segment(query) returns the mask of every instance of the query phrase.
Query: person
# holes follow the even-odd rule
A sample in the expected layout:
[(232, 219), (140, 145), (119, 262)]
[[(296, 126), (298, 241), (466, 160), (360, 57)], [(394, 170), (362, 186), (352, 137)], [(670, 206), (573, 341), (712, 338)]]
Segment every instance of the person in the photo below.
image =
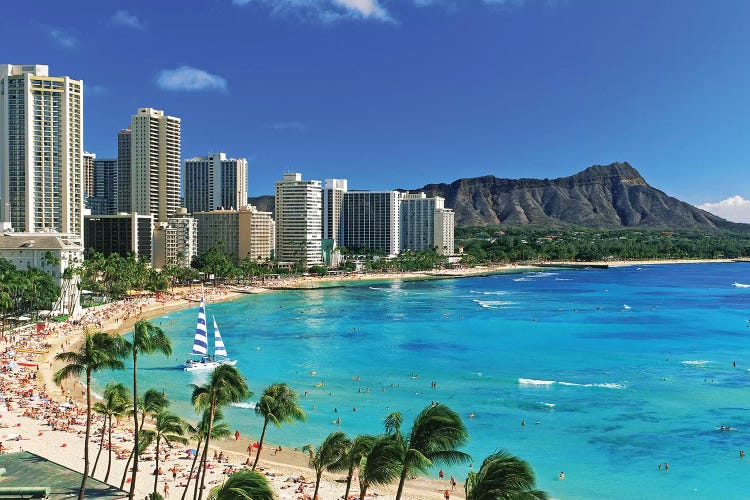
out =
[(450, 491), (446, 489), (444, 493), (444, 498), (447, 500), (451, 499), (450, 498)]
[(665, 461), (664, 466), (665, 470), (668, 470), (669, 469), (669, 465), (668, 462)]
[(168, 498), (169, 496), (169, 486), (167, 482), (165, 482), (164, 485), (164, 498)]
[(249, 455), (252, 455), (252, 444), (249, 444), (247, 448), (247, 451)]
[(560, 480), (564, 479), (565, 475), (563, 471), (561, 471), (559, 475), (559, 478)]
[(441, 468), (439, 471), (439, 477), (441, 480), (444, 479), (444, 470)]
[(237, 430), (236, 429), (234, 436), (235, 434), (235, 439), (236, 441), (239, 440), (240, 436), (240, 432)]
[(745, 452), (742, 450), (740, 450), (739, 454), (740, 458), (744, 458), (745, 456)]
[(455, 489), (456, 485), (456, 481), (454, 477), (455, 476), (451, 476), (450, 481), (452, 490)]
[(521, 425), (522, 427), (525, 426), (525, 420), (522, 420)]

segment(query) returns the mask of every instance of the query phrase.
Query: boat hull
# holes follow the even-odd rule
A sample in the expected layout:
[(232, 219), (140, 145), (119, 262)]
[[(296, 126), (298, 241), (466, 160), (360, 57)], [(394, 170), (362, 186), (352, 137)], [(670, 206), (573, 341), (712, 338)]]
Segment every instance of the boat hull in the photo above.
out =
[(219, 366), (224, 365), (228, 365), (233, 366), (237, 364), (237, 360), (224, 360), (220, 361), (196, 362), (183, 365), (180, 367), (185, 371), (212, 371)]

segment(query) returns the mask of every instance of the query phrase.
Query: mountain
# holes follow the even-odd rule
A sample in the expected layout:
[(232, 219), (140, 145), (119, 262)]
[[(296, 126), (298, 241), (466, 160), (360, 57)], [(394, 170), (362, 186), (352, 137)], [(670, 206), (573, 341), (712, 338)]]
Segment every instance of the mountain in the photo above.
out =
[(593, 166), (572, 176), (553, 179), (505, 179), (492, 176), (459, 179), (449, 184), (429, 184), (412, 192), (423, 192), (430, 196), (444, 196), (446, 207), (454, 208), (457, 226), (472, 226), (506, 224), (513, 225), (532, 224), (546, 226), (572, 225), (606, 228), (635, 227), (675, 229), (716, 229), (750, 233), (750, 225), (730, 222), (672, 197), (650, 186), (635, 168), (625, 162)]
[(248, 197), (248, 204), (252, 205), (256, 207), (258, 211), (270, 212), (275, 213), (275, 204), (273, 195), (263, 195), (256, 197)]

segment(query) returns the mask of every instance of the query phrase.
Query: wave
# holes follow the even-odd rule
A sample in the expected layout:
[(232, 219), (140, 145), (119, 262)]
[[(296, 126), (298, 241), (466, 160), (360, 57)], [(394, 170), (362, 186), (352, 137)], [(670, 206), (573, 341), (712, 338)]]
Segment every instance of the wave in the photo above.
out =
[(686, 365), (691, 366), (703, 366), (709, 363), (709, 361), (705, 360), (685, 360), (687, 361), (683, 361), (680, 363)]
[(593, 387), (615, 389), (625, 389), (625, 385), (617, 383), (588, 383), (584, 384), (567, 382), (562, 381), (557, 383), (561, 385), (568, 386), (589, 387)]
[(549, 408), (553, 408), (557, 405), (555, 403), (539, 402), (537, 403), (544, 406), (545, 406)]
[(732, 285), (738, 288), (750, 288), (750, 284), (745, 284), (736, 282)]
[(514, 303), (510, 301), (486, 301), (478, 300), (474, 299), (473, 302), (477, 303), (482, 307), (488, 309), (499, 309), (506, 308)]
[(548, 272), (534, 272), (523, 275), (523, 277), (515, 278), (512, 280), (517, 282), (528, 281), (532, 281), (540, 278), (544, 278), (558, 275), (560, 273)]
[(556, 281), (570, 281), (573, 279), (569, 278), (555, 278)]
[(511, 292), (505, 291), (473, 291), (473, 290), (469, 292), (473, 294), (490, 295), (507, 295)]
[(518, 381), (519, 385), (542, 386), (547, 386), (551, 385), (555, 383), (555, 381), (543, 380), (529, 379), (523, 378), (519, 378)]
[(249, 402), (250, 403), (241, 402), (239, 403), (232, 403), (231, 406), (244, 409), (255, 409), (257, 403)]

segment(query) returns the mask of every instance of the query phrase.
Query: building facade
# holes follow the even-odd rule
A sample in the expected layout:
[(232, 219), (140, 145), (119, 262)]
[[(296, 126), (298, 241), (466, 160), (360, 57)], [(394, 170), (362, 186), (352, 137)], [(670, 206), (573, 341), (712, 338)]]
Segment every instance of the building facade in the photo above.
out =
[(92, 249), (105, 255), (116, 253), (122, 256), (133, 254), (142, 260), (152, 263), (152, 240), (154, 228), (153, 216), (133, 213), (131, 214), (103, 215), (93, 215), (85, 217), (85, 228), (84, 249), (87, 253)]
[(189, 267), (194, 256), (198, 255), (198, 223), (196, 219), (188, 215), (184, 208), (179, 208), (175, 216), (168, 219), (166, 223), (160, 223), (154, 228), (153, 245), (153, 260), (152, 264), (155, 269), (160, 269), (167, 265), (177, 265), (185, 267)]
[(402, 197), (400, 212), (401, 224), (401, 250), (419, 252), (430, 250), (436, 248), (436, 230), (435, 230), (437, 211), (444, 209), (444, 198), (440, 197), (429, 198), (423, 193), (417, 193), (413, 194), (405, 193)]
[(326, 179), (322, 193), (322, 221), (323, 227), (322, 240), (332, 240), (332, 248), (335, 249), (340, 243), (341, 209), (344, 193), (347, 192), (348, 184), (346, 179)]
[(227, 254), (237, 258), (242, 259), (248, 256), (261, 262), (272, 258), (275, 245), (275, 225), (271, 212), (261, 212), (252, 206), (245, 206), (238, 210), (219, 210), (208, 212), (197, 212), (192, 215), (197, 220), (198, 228), (198, 255), (204, 254), (214, 247), (218, 247)]
[(321, 185), (320, 181), (312, 180), (303, 181), (300, 173), (288, 173), (283, 175), (283, 180), (275, 183), (276, 249), (276, 259), (281, 263), (289, 264), (300, 263), (307, 266), (321, 264), (322, 258), (321, 238), (322, 232), (322, 220)]
[(131, 211), (154, 217), (155, 222), (166, 222), (168, 218), (175, 214), (180, 204), (180, 151), (181, 123), (179, 118), (164, 115), (163, 111), (150, 108), (139, 108), (137, 114), (131, 117)]
[(47, 65), (7, 65), (0, 65), (0, 178), (2, 205), (2, 222), (9, 223), (16, 232), (55, 232), (82, 235), (84, 202), (83, 189), (83, 81), (64, 77), (49, 76)]
[(398, 255), (400, 248), (400, 207), (401, 193), (397, 191), (347, 191), (343, 196), (341, 215), (341, 246), (353, 249), (367, 249), (380, 251), (387, 255)]
[(130, 128), (119, 130), (117, 138), (118, 149), (117, 164), (117, 173), (115, 186), (116, 202), (116, 207), (115, 212), (130, 213), (132, 204), (131, 175), (131, 161), (132, 133)]
[(184, 161), (183, 172), (184, 205), (189, 212), (203, 212), (220, 209), (234, 210), (247, 205), (247, 159), (227, 158), (225, 153), (210, 154), (206, 157), (195, 157)]
[(84, 151), (83, 156), (83, 191), (84, 199), (95, 196), (94, 189), (94, 165), (96, 158), (96, 154)]
[(440, 208), (435, 210), (434, 239), (434, 245), (438, 254), (448, 256), (454, 254), (455, 242), (454, 243), (455, 221), (455, 215), (453, 209)]
[(92, 214), (97, 215), (108, 215), (117, 213), (116, 198), (116, 189), (118, 169), (118, 159), (98, 158), (94, 160), (93, 177), (93, 195), (88, 198), (88, 204)]

